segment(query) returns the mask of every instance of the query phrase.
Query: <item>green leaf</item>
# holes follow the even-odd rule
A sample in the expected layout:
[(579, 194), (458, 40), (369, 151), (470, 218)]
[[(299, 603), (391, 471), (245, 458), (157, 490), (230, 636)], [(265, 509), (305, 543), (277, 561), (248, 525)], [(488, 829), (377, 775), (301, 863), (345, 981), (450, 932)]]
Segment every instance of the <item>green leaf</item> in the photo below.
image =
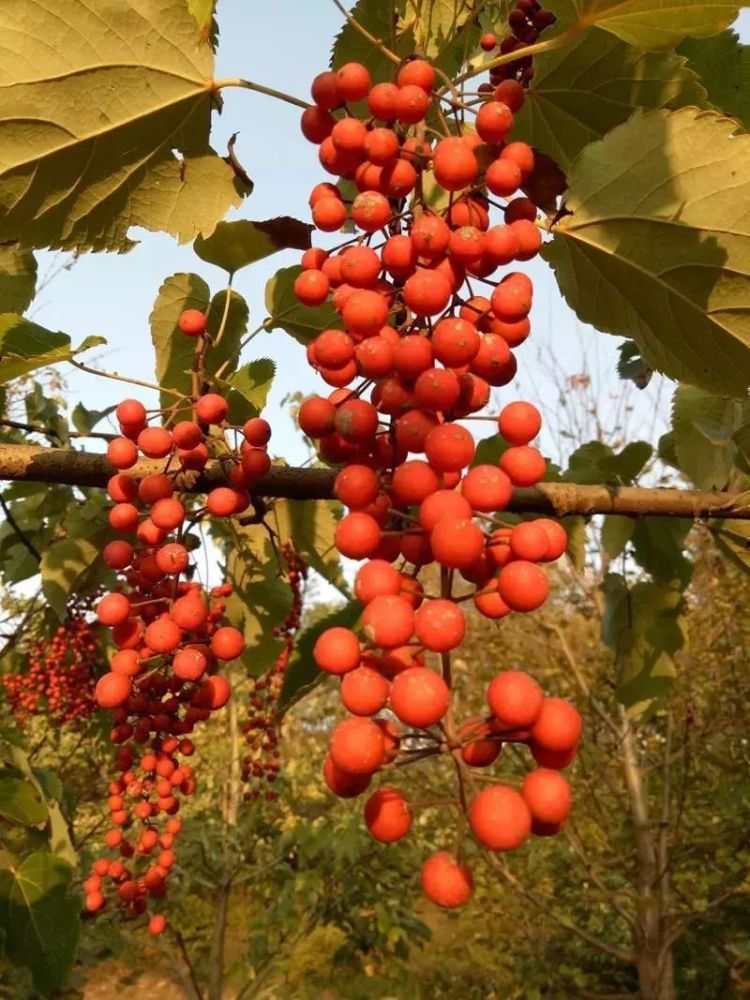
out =
[(89, 434), (100, 421), (116, 410), (116, 406), (111, 406), (99, 411), (87, 409), (81, 402), (78, 402), (71, 413), (71, 421), (78, 432), (82, 434)]
[(613, 457), (613, 451), (609, 446), (599, 441), (592, 441), (580, 446), (570, 456), (567, 470), (564, 475), (565, 481), (581, 484), (599, 484), (604, 480), (603, 463)]
[(473, 4), (464, 0), (431, 0), (417, 5), (417, 13), (409, 22), (413, 32), (417, 48), (428, 59), (432, 61), (437, 60), (448, 51), (455, 42), (473, 11)]
[(59, 540), (44, 549), (40, 566), (43, 593), (47, 602), (61, 621), (65, 618), (67, 603), (71, 593), (78, 590), (82, 579), (90, 569), (100, 558), (100, 548), (90, 540), (73, 536)]
[(585, 567), (587, 531), (587, 523), (584, 517), (573, 516), (559, 519), (568, 536), (566, 556), (577, 573), (582, 573)]
[(558, 31), (577, 25), (582, 28), (598, 25), (629, 43), (648, 49), (664, 48), (675, 44), (687, 36), (706, 36), (715, 34), (736, 20), (740, 5), (724, 0), (632, 0), (551, 0), (545, 4), (558, 18)]
[(602, 620), (602, 639), (614, 653), (617, 672), (617, 697), (629, 710), (632, 715), (639, 715), (663, 701), (668, 693), (675, 674), (674, 654), (683, 646), (685, 640), (680, 621), (683, 599), (681, 588), (640, 581), (630, 590), (622, 576), (608, 573), (602, 586), (606, 608)]
[(37, 264), (33, 253), (21, 249), (17, 243), (0, 245), (0, 313), (10, 312), (21, 314), (27, 310), (35, 295), (37, 274)]
[(274, 504), (269, 521), (276, 531), (281, 545), (289, 542), (307, 563), (345, 596), (350, 595), (343, 573), (339, 556), (334, 544), (335, 531), (341, 508), (337, 502), (317, 500), (278, 500)]
[[(402, 58), (412, 53), (414, 49), (414, 37), (412, 31), (400, 31), (399, 16), (404, 13), (406, 5), (405, 0), (359, 0), (349, 11), (358, 24), (384, 43), (386, 47)], [(354, 61), (363, 63), (368, 69), (374, 82), (393, 81), (396, 66), (353, 26), (347, 22), (335, 39), (331, 57), (331, 67), (335, 69), (348, 62)]]
[(43, 769), (31, 768), (27, 755), (21, 747), (15, 746), (11, 752), (11, 761), (46, 800), (48, 831), (48, 844), (51, 851), (73, 867), (78, 866), (78, 856), (71, 840), (70, 831), (58, 803), (62, 799), (63, 793), (62, 783), (55, 773)]
[(98, 337), (87, 337), (78, 348), (72, 349), (70, 337), (60, 332), (54, 332), (29, 321), (14, 313), (5, 313), (0, 316), (0, 384), (5, 384), (38, 369), (65, 361), (91, 347), (106, 343), (105, 339)]
[(750, 418), (733, 434), (733, 441), (738, 453), (739, 465), (748, 474), (750, 474)]
[(635, 558), (639, 565), (651, 575), (656, 582), (665, 583), (678, 579), (684, 587), (689, 582), (693, 567), (691, 560), (685, 556), (685, 543), (694, 522), (688, 519), (665, 517), (643, 517), (638, 519), (631, 539)]
[(628, 444), (617, 454), (605, 458), (600, 462), (605, 481), (626, 485), (636, 480), (653, 455), (653, 448), (649, 443), (642, 441), (635, 441)]
[(675, 450), (680, 469), (700, 490), (725, 489), (733, 468), (737, 452), (733, 436), (743, 422), (743, 417), (750, 417), (750, 409), (737, 400), (729, 399), (708, 393), (687, 385), (677, 387), (672, 404), (672, 429)]
[(269, 329), (280, 328), (284, 330), (300, 343), (306, 345), (325, 329), (336, 326), (339, 321), (338, 315), (330, 304), (312, 308), (301, 305), (294, 294), (294, 283), (301, 270), (299, 266), (280, 269), (267, 283), (265, 293), (265, 304), (270, 320)]
[(47, 807), (37, 788), (23, 778), (0, 776), (0, 816), (6, 820), (28, 826), (36, 826), (46, 822), (48, 815)]
[(699, 76), (708, 93), (708, 99), (716, 108), (740, 120), (746, 129), (750, 129), (750, 47), (741, 44), (735, 31), (730, 29), (707, 38), (683, 40), (678, 50), (680, 55), (687, 57), (688, 64)]
[(323, 679), (324, 675), (318, 668), (313, 659), (312, 650), (320, 634), (329, 628), (336, 627), (353, 628), (361, 616), (361, 606), (356, 601), (350, 601), (343, 607), (334, 611), (302, 632), (297, 638), (293, 654), (286, 672), (278, 704), (280, 713), (284, 713), (307, 694)]
[(276, 366), (272, 360), (263, 358), (252, 361), (235, 372), (225, 382), (231, 389), (227, 396), (229, 404), (229, 418), (232, 423), (241, 423), (253, 416), (257, 416), (265, 406), (276, 372)]
[(68, 864), (53, 854), (41, 851), (28, 856), (19, 866), (10, 867), (0, 871), (0, 928), (4, 937), (3, 946), (6, 957), (16, 965), (29, 967), (35, 990), (45, 994), (63, 987), (75, 955), (79, 934), (79, 901), (71, 892), (72, 870)]
[(636, 527), (635, 519), (617, 515), (607, 515), (602, 526), (601, 540), (603, 549), (611, 559), (616, 559), (624, 550), (627, 544), (631, 539)]
[(49, 16), (42, 16), (37, 0), (18, 0), (0, 14), (0, 63), (3, 67), (0, 106), (2, 161), (0, 165), (0, 241), (19, 240), (24, 246), (90, 250), (128, 250), (134, 245), (128, 234), (132, 226), (169, 233), (184, 243), (211, 231), (229, 209), (242, 203), (242, 187), (232, 168), (209, 147), (211, 114), (216, 98), (213, 88), (213, 54), (209, 46), (200, 44), (200, 31), (184, 0), (145, 4), (130, 0), (93, 9), (87, 0), (68, 0), (59, 14), (66, 44), (49, 45)]
[(193, 248), (200, 258), (223, 269), (232, 275), (244, 267), (286, 248), (305, 250), (311, 246), (311, 233), (314, 227), (291, 217), (283, 216), (261, 222), (242, 220), (219, 223), (210, 237), (197, 237)]
[(736, 566), (746, 572), (750, 574), (750, 522), (734, 520), (711, 521), (710, 529), (721, 552)]
[(474, 458), (471, 464), (472, 467), (482, 464), (486, 464), (497, 465), (503, 453), (510, 446), (498, 433), (491, 436), (480, 440), (477, 445)]
[(750, 172), (750, 136), (734, 135), (734, 123), (711, 112), (688, 109), (639, 113), (582, 152), (572, 168), (566, 206), (571, 213), (554, 227), (555, 240), (543, 247), (543, 255), (553, 266), (564, 297), (580, 319), (604, 331), (634, 338), (647, 365), (676, 379), (725, 394), (743, 395), (750, 381), (750, 277), (747, 266), (750, 249), (750, 185), (737, 182)]
[(534, 78), (523, 107), (516, 117), (514, 136), (549, 154), (566, 171), (583, 148), (627, 120), (637, 108), (679, 108), (691, 104), (703, 105), (706, 100), (706, 93), (695, 74), (687, 68), (686, 61), (672, 51), (648, 52), (627, 43), (601, 29), (594, 28), (580, 35), (564, 48), (541, 54), (534, 60)]

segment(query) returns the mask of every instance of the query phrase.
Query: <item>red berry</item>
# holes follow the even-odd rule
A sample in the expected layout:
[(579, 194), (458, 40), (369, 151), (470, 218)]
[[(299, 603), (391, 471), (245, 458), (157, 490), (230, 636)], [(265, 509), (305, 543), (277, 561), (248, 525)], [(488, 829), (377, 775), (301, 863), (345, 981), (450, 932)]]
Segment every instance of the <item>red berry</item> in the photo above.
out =
[(442, 851), (434, 854), (425, 861), (421, 873), (421, 882), (423, 890), (428, 899), (437, 905), (450, 909), (464, 905), (471, 896), (473, 889), (473, 880), (470, 869), (464, 864), (459, 863), (449, 852)]
[(382, 787), (372, 794), (365, 804), (364, 809), (364, 817), (367, 827), (374, 839), (384, 843), (394, 843), (407, 835), (411, 827), (413, 818), (409, 802), (401, 792), (394, 788), (388, 787)]
[(469, 822), (475, 837), (484, 847), (494, 851), (506, 851), (518, 848), (528, 837), (531, 831), (531, 813), (522, 796), (512, 788), (502, 785), (495, 785), (480, 792), (472, 801), (469, 811)]

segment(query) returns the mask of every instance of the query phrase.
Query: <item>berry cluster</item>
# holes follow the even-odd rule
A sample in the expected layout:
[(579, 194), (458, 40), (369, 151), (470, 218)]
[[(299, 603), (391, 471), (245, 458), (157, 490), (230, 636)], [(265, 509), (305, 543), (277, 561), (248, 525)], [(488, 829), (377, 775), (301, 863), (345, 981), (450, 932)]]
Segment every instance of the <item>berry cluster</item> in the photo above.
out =
[(11, 710), (22, 725), (29, 717), (43, 714), (53, 723), (64, 724), (88, 717), (96, 708), (93, 695), (99, 649), (95, 631), (86, 614), (90, 609), (86, 601), (79, 599), (76, 605), (69, 609), (68, 617), (56, 630), (51, 638), (33, 642), (26, 655), (26, 669), (20, 673), (3, 675), (2, 680)]
[[(319, 146), (320, 163), (330, 173), (353, 181), (359, 193), (349, 206), (334, 183), (316, 184), (310, 198), (314, 224), (325, 233), (350, 220), (359, 234), (332, 252), (317, 247), (305, 252), (294, 290), (302, 305), (317, 306), (330, 301), (341, 322), (319, 334), (308, 347), (308, 360), (333, 391), (304, 401), (298, 421), (328, 463), (343, 466), (335, 479), (335, 495), (349, 511), (338, 523), (334, 543), (343, 556), (366, 561), (355, 574), (355, 595), (362, 604), (361, 632), (337, 626), (322, 633), (313, 650), (318, 668), (341, 678), (341, 701), (352, 715), (335, 727), (323, 771), (328, 787), (344, 798), (362, 793), (375, 772), (444, 752), (453, 757), (471, 830), (479, 843), (491, 851), (516, 848), (531, 834), (557, 833), (570, 809), (570, 788), (558, 771), (574, 757), (582, 725), (576, 709), (557, 698), (546, 698), (532, 677), (512, 670), (498, 675), (488, 689), (491, 716), (455, 724), (452, 705), (451, 653), (463, 641), (467, 620), (461, 603), (472, 599), (477, 612), (491, 620), (540, 608), (550, 589), (543, 566), (564, 554), (568, 537), (559, 522), (545, 518), (513, 524), (497, 518), (510, 502), (514, 487), (532, 487), (544, 478), (546, 462), (532, 442), (541, 429), (541, 414), (529, 402), (510, 402), (495, 416), (477, 416), (488, 404), (492, 388), (510, 384), (517, 370), (514, 352), (529, 336), (533, 286), (526, 274), (514, 270), (492, 279), (498, 268), (533, 258), (542, 244), (535, 205), (515, 194), (534, 168), (534, 150), (510, 139), (515, 113), (525, 101), (523, 83), (508, 76), (478, 108), (472, 129), (456, 114), (449, 125), (440, 102), (456, 113), (456, 94), (436, 88), (436, 70), (421, 57), (403, 62), (393, 83), (372, 84), (366, 66), (355, 62), (316, 77), (311, 88), (315, 105), (302, 114), (302, 133)], [(365, 822), (374, 837), (387, 843), (404, 837), (412, 823), (412, 808), (402, 792), (387, 786), (376, 791), (365, 804)], [(453, 856), (442, 851), (425, 862), (423, 884), (427, 897), (444, 906), (460, 905), (471, 893), (471, 872)], [(537, 763), (519, 791), (500, 783), (475, 793), (472, 768), (489, 766), (509, 741), (528, 744)], [(468, 419), (493, 419), (506, 445), (497, 464), (475, 462), (476, 439), (462, 423)], [(440, 594), (426, 594), (418, 574), (427, 565), (439, 568)], [(438, 122), (445, 130), (433, 147), (426, 137)], [(473, 281), (490, 285), (489, 297), (474, 293)], [(441, 673), (426, 663), (430, 653), (440, 659)], [(398, 721), (372, 717), (388, 708)]]
[[(149, 425), (145, 408), (136, 400), (125, 400), (115, 409), (122, 435), (109, 442), (108, 459), (118, 472), (109, 480), (108, 492), (115, 505), (109, 511), (110, 526), (127, 537), (111, 541), (102, 552), (105, 565), (122, 574), (122, 583), (97, 603), (98, 622), (110, 628), (116, 650), (108, 672), (98, 680), (94, 696), (99, 706), (112, 711), (117, 779), (109, 785), (111, 825), (105, 837), (107, 847), (120, 853), (118, 860), (97, 859), (85, 886), (87, 911), (96, 912), (105, 905), (104, 879), (112, 881), (120, 907), (135, 916), (146, 911), (148, 896), (158, 899), (165, 895), (168, 872), (175, 860), (173, 846), (182, 824), (177, 814), (182, 798), (195, 790), (193, 770), (183, 758), (193, 755), (193, 742), (188, 738), (197, 725), (225, 706), (231, 695), (229, 681), (216, 670), (242, 654), (245, 640), (239, 630), (222, 622), (232, 587), (226, 583), (208, 590), (192, 579), (196, 570), (191, 555), (195, 540), (187, 529), (203, 516), (228, 517), (241, 513), (251, 505), (249, 490), (271, 466), (266, 448), (272, 431), (265, 420), (253, 417), (239, 429), (228, 424), (228, 404), (222, 396), (207, 392), (191, 400), (194, 419), (177, 421), (172, 427)], [(224, 467), (224, 483), (209, 490), (203, 507), (180, 490), (182, 472), (202, 470), (212, 456)], [(178, 327), (186, 335), (202, 340), (206, 334), (205, 316), (195, 309), (181, 314)], [(163, 469), (138, 478), (130, 472), (140, 457), (165, 460)], [(150, 932), (160, 934), (167, 924), (159, 913), (150, 919)], [(241, 446), (230, 449), (226, 440), (229, 432), (242, 435)]]
[[(242, 780), (249, 786), (244, 793), (244, 800), (249, 801), (260, 797), (262, 783), (274, 784), (280, 772), (280, 720), (277, 707), (296, 634), (300, 626), (302, 610), (302, 594), (308, 571), (306, 564), (289, 542), (280, 550), (287, 566), (287, 578), (292, 594), (292, 606), (285, 620), (274, 628), (274, 634), (283, 639), (284, 645), (272, 667), (261, 678), (250, 678), (249, 715), (242, 727), (248, 749), (242, 761)], [(277, 791), (268, 787), (264, 795), (269, 802), (277, 799)]]
[[(480, 38), (480, 47), (487, 52), (491, 52), (497, 48), (500, 54), (505, 55), (535, 43), (545, 29), (555, 23), (555, 15), (550, 11), (544, 10), (538, 0), (519, 0), (509, 15), (508, 20), (509, 33), (499, 42), (496, 35), (488, 31)], [(516, 60), (490, 69), (490, 83), (480, 85), (480, 93), (490, 92), (507, 80), (516, 81), (527, 87), (533, 77), (532, 56), (523, 56)]]

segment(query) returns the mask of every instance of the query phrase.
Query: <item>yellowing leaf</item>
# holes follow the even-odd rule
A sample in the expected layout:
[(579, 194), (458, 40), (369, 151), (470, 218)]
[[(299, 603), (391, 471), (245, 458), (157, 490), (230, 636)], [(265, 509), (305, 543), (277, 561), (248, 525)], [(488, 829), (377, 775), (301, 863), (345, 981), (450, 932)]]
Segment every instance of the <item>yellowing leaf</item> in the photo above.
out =
[(77, 354), (91, 347), (105, 343), (104, 338), (94, 337), (86, 338), (78, 348), (72, 349), (70, 338), (65, 334), (48, 330), (13, 313), (0, 314), (0, 385), (38, 369), (68, 360)]
[(31, 252), (23, 250), (16, 244), (0, 246), (0, 313), (6, 312), (21, 313), (26, 311), (34, 297), (36, 284), (37, 268), (35, 257)]
[(167, 232), (184, 242), (211, 231), (229, 208), (241, 203), (241, 190), (232, 170), (210, 147), (208, 139), (213, 102), (213, 55), (210, 47), (200, 42), (200, 30), (184, 0), (144, 3), (134, 0), (92, 5), (84, 0), (1, 0), (0, 15), (0, 241), (19, 240), (26, 246), (123, 251), (133, 245), (127, 233), (132, 226)]
[(647, 365), (676, 379), (728, 395), (743, 395), (750, 382), (750, 136), (735, 135), (736, 123), (717, 114), (688, 108), (673, 112), (655, 111), (635, 115), (600, 141), (587, 146), (573, 165), (565, 204), (570, 214), (554, 227), (555, 241), (544, 246), (543, 255), (553, 266), (564, 297), (581, 319), (603, 331), (633, 337)]
[(598, 25), (630, 43), (645, 48), (661, 48), (673, 45), (688, 36), (707, 36), (715, 34), (733, 22), (737, 17), (740, 5), (729, 0), (550, 0), (544, 5), (556, 14), (561, 30), (576, 25), (582, 28)]

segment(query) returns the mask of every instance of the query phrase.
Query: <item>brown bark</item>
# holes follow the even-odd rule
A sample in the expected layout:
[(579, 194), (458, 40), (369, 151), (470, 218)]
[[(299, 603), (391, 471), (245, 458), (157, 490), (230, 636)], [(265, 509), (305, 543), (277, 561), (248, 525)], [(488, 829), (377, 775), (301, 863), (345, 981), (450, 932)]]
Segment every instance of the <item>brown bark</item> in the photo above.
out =
[[(618, 514), (626, 516), (707, 517), (750, 520), (750, 504), (746, 495), (721, 492), (558, 483), (541, 483), (535, 488), (514, 490), (508, 511), (560, 515)], [(29, 445), (0, 444), (0, 480), (44, 482), (85, 487), (104, 487), (114, 471), (104, 455)], [(272, 468), (253, 490), (258, 496), (295, 499), (331, 499), (333, 494), (335, 470), (278, 466)], [(224, 470), (219, 462), (210, 462), (203, 474), (181, 473), (178, 477), (179, 488), (200, 493), (224, 480)], [(163, 462), (143, 461), (127, 472), (139, 479), (150, 473), (163, 471)]]

